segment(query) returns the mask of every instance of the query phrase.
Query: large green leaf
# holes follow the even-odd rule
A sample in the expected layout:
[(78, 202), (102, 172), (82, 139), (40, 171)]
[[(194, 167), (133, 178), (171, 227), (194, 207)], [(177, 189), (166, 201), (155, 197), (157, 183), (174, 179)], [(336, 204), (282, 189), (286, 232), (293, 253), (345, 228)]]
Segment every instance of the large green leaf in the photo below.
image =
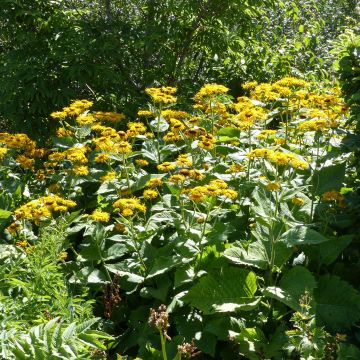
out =
[(349, 327), (357, 322), (360, 318), (360, 293), (348, 283), (335, 276), (327, 275), (320, 278), (317, 289), (314, 292), (314, 296), (316, 303), (316, 321), (319, 326), (324, 326), (328, 329), (334, 331), (339, 331)]
[(287, 231), (282, 235), (281, 240), (285, 242), (287, 246), (291, 247), (297, 245), (310, 245), (319, 244), (330, 240), (325, 237), (318, 232), (308, 227), (304, 226), (300, 226), (291, 229)]
[(325, 167), (319, 170), (314, 172), (313, 179), (313, 184), (314, 190), (316, 194), (321, 194), (325, 192), (338, 189), (342, 186), (345, 176), (345, 162), (343, 163)]
[(242, 247), (232, 246), (234, 247), (229, 248), (224, 251), (224, 256), (232, 262), (236, 264), (247, 265), (262, 269), (266, 269), (268, 265), (268, 256), (265, 247), (263, 243), (259, 241), (254, 241), (256, 242), (251, 243), (246, 250)]
[(209, 274), (201, 278), (197, 284), (190, 289), (189, 293), (185, 296), (184, 301), (189, 302), (195, 307), (207, 314), (218, 312), (231, 312), (239, 309), (248, 310), (256, 305), (254, 295), (257, 289), (256, 276), (253, 272), (238, 268), (229, 267), (221, 270), (220, 274)]
[(309, 270), (301, 266), (298, 266), (293, 268), (288, 272), (283, 277), (280, 282), (279, 287), (272, 286), (268, 287), (264, 290), (264, 295), (276, 299), (281, 302), (285, 304), (291, 308), (297, 311), (301, 311), (300, 301), (302, 296), (307, 291), (312, 292), (316, 285), (315, 279)]

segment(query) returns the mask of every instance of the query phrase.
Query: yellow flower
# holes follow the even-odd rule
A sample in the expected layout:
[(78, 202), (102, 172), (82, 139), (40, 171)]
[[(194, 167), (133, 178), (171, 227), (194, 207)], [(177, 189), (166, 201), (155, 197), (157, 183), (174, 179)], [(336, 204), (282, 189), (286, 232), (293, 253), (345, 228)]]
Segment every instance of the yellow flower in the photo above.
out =
[(293, 197), (295, 198), (291, 198), (293, 199), (291, 200), (294, 205), (296, 205), (300, 206), (304, 205), (305, 201), (303, 198), (297, 197)]
[(192, 165), (192, 161), (193, 160), (189, 159), (189, 154), (180, 154), (177, 159), (176, 162), (177, 165), (182, 166), (190, 166)]
[(2, 160), (8, 151), (8, 150), (9, 149), (5, 148), (0, 147), (0, 160)]
[(157, 165), (157, 169), (161, 171), (166, 172), (173, 170), (176, 166), (176, 165), (170, 162), (164, 162), (164, 163)]
[(329, 191), (322, 194), (322, 199), (325, 201), (340, 201), (344, 200), (343, 194), (342, 196), (340, 193), (340, 192), (333, 190), (334, 191)]
[(172, 132), (176, 134), (177, 134), (181, 131), (182, 131), (186, 128), (182, 121), (172, 118), (170, 120), (171, 128)]
[(189, 194), (189, 199), (196, 202), (200, 202), (204, 200), (209, 194), (207, 187), (203, 186), (198, 186), (196, 187), (191, 189), (190, 188), (188, 192)]
[(49, 115), (54, 119), (61, 120), (65, 119), (68, 115), (67, 112), (63, 111), (55, 111), (57, 112), (53, 112)]
[(89, 114), (82, 114), (77, 117), (76, 120), (77, 123), (82, 126), (83, 125), (92, 124), (95, 120), (94, 116), (93, 115), (88, 113)]
[(220, 94), (224, 94), (228, 92), (229, 90), (230, 89), (222, 85), (216, 84), (212, 83), (214, 84), (205, 84), (198, 92), (194, 97), (195, 102), (200, 102), (205, 98), (213, 97)]
[(120, 154), (127, 154), (131, 153), (132, 149), (131, 144), (129, 142), (125, 141), (120, 141), (120, 142), (115, 144), (115, 146), (114, 151)]
[(144, 167), (149, 165), (149, 162), (147, 160), (143, 159), (137, 159), (136, 158), (135, 163), (141, 167)]
[(164, 136), (163, 139), (166, 142), (177, 141), (181, 140), (181, 137), (177, 134), (176, 134), (172, 131), (167, 132)]
[(129, 122), (127, 125), (128, 129), (133, 132), (137, 134), (142, 134), (146, 132), (146, 127), (143, 123), (139, 122)]
[(16, 246), (20, 247), (24, 249), (28, 247), (29, 246), (31, 245), (26, 241), (28, 240), (23, 240), (25, 239), (21, 240), (20, 240), (16, 242)]
[(161, 112), (161, 116), (167, 120), (170, 120), (171, 118), (176, 119), (181, 119), (185, 118), (189, 115), (187, 112), (176, 110), (170, 109), (166, 109)]
[[(189, 171), (189, 176), (194, 179), (200, 181), (204, 179), (205, 177), (205, 175), (198, 170), (197, 169), (193, 169)], [(185, 168), (184, 170), (186, 170)]]
[(144, 190), (143, 195), (144, 198), (147, 199), (154, 199), (158, 197), (158, 192), (156, 190), (150, 189), (146, 189), (148, 190)]
[(85, 176), (89, 174), (89, 168), (87, 166), (81, 165), (77, 165), (79, 166), (74, 166), (73, 171), (76, 174), (81, 176)]
[(20, 155), (16, 157), (16, 162), (19, 163), (22, 168), (27, 169), (31, 169), (33, 166), (35, 162), (35, 160), (33, 159), (31, 159), (23, 155)]
[(116, 172), (112, 171), (108, 172), (103, 176), (99, 178), (102, 182), (114, 180), (116, 179)]
[(258, 85), (257, 81), (250, 81), (252, 82), (247, 82), (243, 84), (242, 83), (242, 88), (245, 90), (250, 90), (254, 88)]
[(226, 173), (236, 173), (243, 172), (245, 171), (245, 167), (243, 165), (239, 164), (232, 164), (229, 169), (226, 170)]
[(99, 120), (102, 121), (117, 122), (122, 120), (125, 119), (125, 115), (121, 113), (111, 112), (106, 112), (98, 111), (94, 113), (94, 117)]
[(175, 94), (177, 90), (176, 88), (170, 87), (162, 87), (158, 88), (149, 88), (145, 89), (145, 92), (151, 97), (153, 101), (157, 103), (170, 104), (174, 103), (178, 100), (177, 99), (173, 94)]
[(129, 208), (126, 208), (122, 210), (121, 213), (124, 217), (129, 217), (133, 215), (134, 215), (134, 211), (133, 210)]
[(220, 189), (226, 189), (228, 188), (228, 184), (224, 181), (220, 179), (214, 179), (216, 180), (211, 180), (209, 184), (209, 185), (214, 186)]
[(310, 86), (310, 84), (304, 80), (298, 78), (292, 77), (284, 77), (284, 78), (276, 82), (275, 85), (291, 87), (300, 88), (305, 88)]
[(221, 191), (221, 195), (227, 198), (232, 199), (236, 199), (238, 196), (238, 192), (234, 190), (230, 189), (225, 189)]
[(105, 153), (100, 153), (102, 154), (98, 154), (95, 158), (95, 162), (100, 163), (106, 163), (110, 156), (109, 154)]
[(267, 189), (271, 191), (276, 191), (280, 189), (281, 187), (280, 183), (276, 182), (269, 182), (266, 186)]
[(101, 222), (108, 222), (110, 219), (110, 214), (99, 209), (95, 210), (94, 210), (92, 214), (90, 216), (93, 220)]
[(153, 113), (151, 111), (147, 110), (139, 110), (137, 114), (139, 116), (145, 117), (149, 117), (153, 116)]
[(154, 188), (159, 186), (163, 185), (163, 182), (161, 178), (152, 178), (154, 179), (150, 179), (146, 184), (146, 187)]
[(10, 234), (13, 234), (19, 232), (22, 228), (21, 224), (16, 222), (14, 222), (10, 224), (6, 229)]
[(179, 174), (175, 174), (169, 177), (169, 182), (172, 183), (183, 183), (185, 180), (186, 179), (184, 175)]

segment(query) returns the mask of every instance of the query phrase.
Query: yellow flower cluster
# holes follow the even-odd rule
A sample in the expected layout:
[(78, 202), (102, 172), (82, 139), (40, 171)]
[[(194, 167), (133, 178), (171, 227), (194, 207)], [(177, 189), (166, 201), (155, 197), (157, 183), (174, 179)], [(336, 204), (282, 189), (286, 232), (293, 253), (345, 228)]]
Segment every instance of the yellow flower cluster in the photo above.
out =
[(139, 211), (144, 213), (146, 210), (146, 206), (140, 202), (141, 201), (137, 198), (133, 197), (134, 198), (123, 198), (116, 201), (113, 205), (113, 207), (119, 209), (124, 217), (129, 217), (134, 215), (136, 211)]
[(40, 199), (33, 200), (29, 202), (17, 209), (16, 209), (14, 213), (17, 220), (25, 219), (37, 223), (44, 220), (51, 218), (53, 216), (53, 212), (65, 212), (77, 205), (74, 201), (64, 199), (57, 195), (49, 194), (49, 195), (38, 198)]
[(17, 151), (22, 153), (17, 156), (15, 160), (22, 168), (27, 169), (32, 169), (35, 163), (35, 158), (40, 158), (44, 156), (47, 152), (47, 150), (39, 148), (36, 148), (36, 142), (32, 140), (25, 134), (18, 134), (0, 133), (0, 144), (3, 144), (7, 147), (0, 147), (0, 160), (2, 160), (9, 149), (13, 149)]
[(125, 115), (121, 113), (112, 112), (108, 112), (96, 111), (98, 112), (94, 112), (93, 116), (97, 119), (101, 121), (116, 122), (118, 122), (125, 119)]
[(322, 130), (336, 127), (338, 125), (336, 122), (324, 120), (309, 120), (303, 122), (299, 124), (298, 128), (299, 130), (304, 132), (311, 131), (318, 131)]
[(219, 179), (211, 180), (208, 185), (197, 186), (193, 188), (183, 190), (183, 193), (188, 195), (189, 199), (196, 202), (200, 202), (204, 201), (208, 197), (217, 197), (222, 196), (226, 198), (233, 199), (237, 199), (238, 195), (237, 191), (228, 188), (228, 184), (224, 181)]
[(93, 212), (90, 216), (90, 218), (96, 221), (103, 222), (108, 222), (110, 219), (110, 214), (99, 209), (97, 209), (93, 211)]
[(61, 111), (57, 111), (50, 114), (50, 115), (53, 119), (62, 120), (68, 117), (78, 116), (83, 113), (89, 108), (93, 105), (93, 102), (86, 100), (75, 100), (75, 101), (71, 103), (68, 107), (64, 107)]
[(184, 119), (188, 117), (189, 115), (187, 112), (183, 111), (170, 109), (166, 109), (161, 112), (161, 116), (165, 119), (169, 121), (171, 119)]
[(30, 139), (27, 135), (22, 133), (14, 134), (4, 133), (0, 133), (0, 143), (6, 144), (5, 145), (9, 148), (18, 150), (33, 151), (36, 147), (36, 142)]
[(288, 97), (293, 94), (297, 90), (308, 87), (309, 83), (301, 79), (292, 77), (286, 77), (272, 84), (268, 83), (262, 83), (248, 88), (252, 90), (250, 94), (251, 98), (262, 101), (274, 101), (278, 99)]
[(322, 194), (322, 199), (325, 201), (335, 201), (339, 202), (344, 200), (344, 198), (342, 194), (340, 192), (336, 191), (329, 191)]
[(206, 84), (198, 91), (194, 97), (195, 102), (201, 102), (206, 98), (213, 97), (218, 95), (227, 93), (230, 89), (226, 87), (225, 86), (213, 83), (214, 84)]
[(246, 154), (249, 159), (262, 158), (267, 159), (271, 162), (275, 164), (280, 166), (284, 166), (288, 165), (294, 168), (299, 169), (306, 169), (310, 166), (307, 162), (299, 158), (295, 155), (290, 153), (285, 153), (280, 151), (264, 148), (253, 149), (250, 153)]
[(172, 87), (163, 87), (165, 86), (158, 88), (149, 88), (145, 89), (145, 91), (152, 99), (155, 103), (166, 104), (171, 104), (176, 103), (177, 99), (173, 94), (175, 94), (177, 90), (176, 88)]

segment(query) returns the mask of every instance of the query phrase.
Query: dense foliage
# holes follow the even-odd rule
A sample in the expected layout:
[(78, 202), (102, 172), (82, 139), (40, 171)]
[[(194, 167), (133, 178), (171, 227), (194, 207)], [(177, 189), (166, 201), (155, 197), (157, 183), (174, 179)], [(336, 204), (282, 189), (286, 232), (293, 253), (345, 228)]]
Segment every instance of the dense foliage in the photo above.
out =
[[(136, 121), (128, 120), (124, 114), (91, 110), (93, 102), (79, 99), (51, 114), (51, 120), (57, 129), (52, 144), (42, 149), (25, 134), (0, 133), (2, 240), (1, 293), (2, 298), (1, 335), (3, 357), (31, 359), (52, 354), (54, 359), (105, 358), (179, 359), (196, 356), (200, 359), (299, 359), (359, 359), (357, 324), (360, 319), (360, 297), (357, 272), (360, 254), (346, 251), (358, 240), (350, 230), (348, 216), (352, 209), (354, 175), (356, 170), (353, 151), (344, 151), (343, 142), (357, 130), (348, 120), (348, 109), (342, 101), (339, 88), (310, 83), (298, 78), (287, 77), (272, 83), (247, 83), (242, 86), (246, 95), (233, 100), (224, 85), (206, 84), (193, 95), (193, 111), (184, 111), (178, 106), (175, 87), (146, 88), (150, 101), (148, 108), (139, 109)], [(101, 321), (93, 316), (90, 306)], [(97, 322), (98, 329), (90, 329)]]
[(72, 100), (81, 97), (95, 100), (99, 109), (125, 109), (130, 115), (144, 100), (144, 87), (162, 84), (178, 85), (184, 100), (202, 83), (216, 81), (230, 84), (234, 95), (241, 92), (240, 83), (246, 80), (272, 81), (291, 72), (326, 76), (330, 70), (329, 45), (328, 40), (334, 39), (346, 27), (354, 27), (359, 19), (357, 2), (353, 0), (321, 1), (289, 1), (255, 0), (246, 2), (237, 0), (167, 1), (122, 0), (92, 1), (5, 0), (0, 2), (0, 116), (2, 127), (22, 128), (36, 136), (42, 133), (46, 137), (48, 115), (53, 109), (64, 106)]

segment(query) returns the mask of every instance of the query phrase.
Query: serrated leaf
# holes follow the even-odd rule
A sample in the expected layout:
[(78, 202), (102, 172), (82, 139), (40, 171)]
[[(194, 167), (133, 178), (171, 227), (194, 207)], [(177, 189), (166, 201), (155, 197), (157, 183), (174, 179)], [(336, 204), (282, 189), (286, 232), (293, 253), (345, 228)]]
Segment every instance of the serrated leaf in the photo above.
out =
[(335, 276), (327, 275), (320, 278), (317, 289), (314, 292), (314, 297), (316, 301), (316, 320), (318, 326), (325, 326), (328, 330), (337, 331), (348, 328), (360, 319), (360, 293), (348, 283)]
[(76, 329), (76, 323), (71, 323), (70, 325), (66, 327), (62, 334), (62, 338), (63, 342), (65, 342), (71, 338), (75, 333)]
[(206, 314), (210, 314), (216, 312), (216, 307), (226, 304), (236, 304), (244, 306), (254, 301), (254, 295), (257, 289), (256, 276), (253, 272), (238, 268), (229, 267), (223, 269), (219, 274), (215, 275), (212, 274), (206, 275), (200, 279), (198, 283), (190, 289), (188, 294), (185, 296), (184, 301), (189, 302), (195, 307), (202, 311)]
[(106, 346), (103, 344), (95, 337), (85, 333), (81, 333), (83, 334), (79, 334), (78, 337), (80, 340), (80, 341), (89, 346), (92, 347), (103, 350), (106, 350)]
[(87, 330), (88, 329), (93, 325), (98, 322), (100, 318), (94, 318), (83, 322), (77, 325), (75, 330), (76, 330), (77, 333), (81, 333)]

